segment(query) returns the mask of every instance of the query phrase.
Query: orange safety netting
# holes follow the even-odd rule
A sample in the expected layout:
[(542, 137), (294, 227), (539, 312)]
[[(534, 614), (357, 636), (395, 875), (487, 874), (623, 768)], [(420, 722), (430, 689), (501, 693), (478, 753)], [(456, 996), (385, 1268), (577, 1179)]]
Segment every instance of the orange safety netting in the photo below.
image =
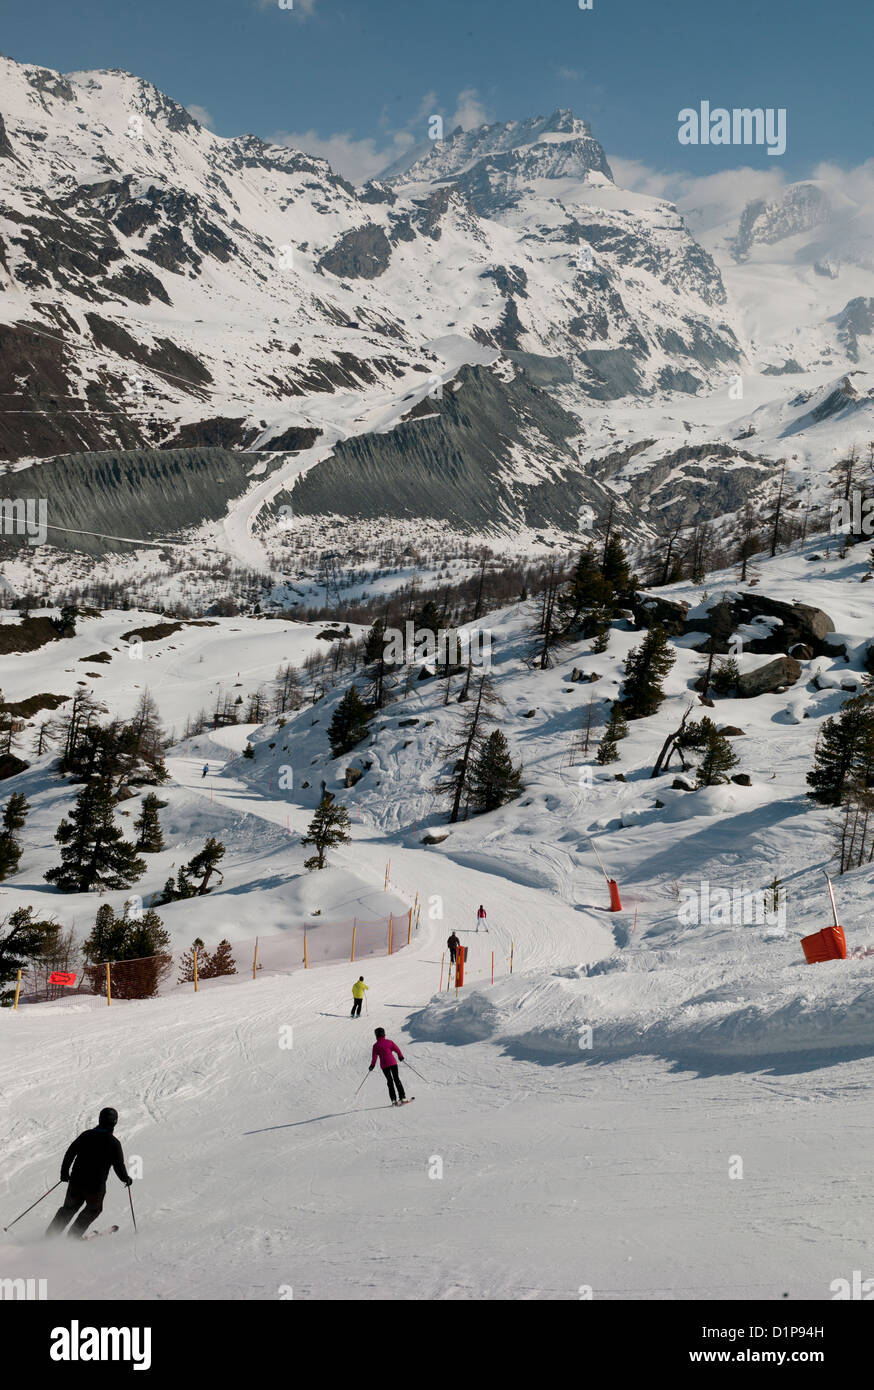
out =
[[(316, 918), (270, 935), (209, 944), (197, 953), (198, 985), (219, 977), (253, 978), (264, 972), (287, 972), (345, 960), (351, 962), (370, 957), (391, 954), (407, 945), (412, 919), (411, 912), (370, 922), (353, 919), (338, 922), (320, 921)], [(195, 962), (193, 948), (131, 960), (106, 962), (85, 962), (80, 971), (74, 989), (48, 984), (46, 971), (34, 968), (22, 975), (21, 1003), (36, 1003), (82, 993), (117, 999), (147, 999), (172, 992), (176, 987), (194, 984)]]

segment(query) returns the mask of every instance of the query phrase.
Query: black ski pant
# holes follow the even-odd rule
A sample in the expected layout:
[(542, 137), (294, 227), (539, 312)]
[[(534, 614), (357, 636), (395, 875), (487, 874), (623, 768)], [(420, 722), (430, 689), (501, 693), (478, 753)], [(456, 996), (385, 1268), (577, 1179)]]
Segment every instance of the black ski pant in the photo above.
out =
[(351, 1013), (352, 1017), (360, 1016), (362, 1007), (363, 997), (354, 998)]
[[(398, 1067), (396, 1064), (383, 1069), (383, 1074), (387, 1082), (390, 1098), (393, 1102), (396, 1098), (403, 1100), (405, 1096), (404, 1088), (398, 1073)], [(394, 1089), (397, 1088), (397, 1097)]]
[(48, 1235), (60, 1234), (71, 1220), (81, 1206), (83, 1209), (67, 1233), (72, 1237), (81, 1237), (94, 1220), (99, 1216), (103, 1208), (105, 1189), (86, 1191), (71, 1180), (68, 1184), (67, 1191), (63, 1204), (58, 1210), (46, 1233)]

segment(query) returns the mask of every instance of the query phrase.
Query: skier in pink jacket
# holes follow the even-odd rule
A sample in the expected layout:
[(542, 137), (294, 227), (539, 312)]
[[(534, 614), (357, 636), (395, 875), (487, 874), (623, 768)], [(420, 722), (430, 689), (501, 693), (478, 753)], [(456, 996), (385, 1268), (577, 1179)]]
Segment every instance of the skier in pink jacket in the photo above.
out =
[[(386, 1080), (392, 1105), (399, 1105), (405, 1102), (405, 1092), (398, 1073), (398, 1066), (394, 1059), (396, 1054), (398, 1061), (404, 1061), (403, 1055), (397, 1044), (386, 1037), (384, 1028), (375, 1028), (376, 1041), (372, 1050), (372, 1060), (368, 1070), (373, 1071), (378, 1058)], [(395, 1087), (397, 1091), (396, 1099)]]

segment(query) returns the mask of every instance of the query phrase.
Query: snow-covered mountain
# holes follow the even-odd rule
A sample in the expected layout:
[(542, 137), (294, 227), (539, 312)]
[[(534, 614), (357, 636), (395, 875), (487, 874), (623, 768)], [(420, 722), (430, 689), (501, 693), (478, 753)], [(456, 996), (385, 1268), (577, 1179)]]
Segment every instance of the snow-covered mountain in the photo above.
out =
[(2, 59), (0, 163), (0, 304), (5, 412), (0, 430), (1, 456), (10, 460), (118, 446), (210, 444), (297, 447), (331, 416), (329, 397), (352, 392), (365, 400), (454, 366), (432, 343), (448, 335), (497, 351), (524, 354), (541, 384), (572, 383), (582, 401), (676, 387), (693, 391), (739, 357), (719, 272), (668, 204), (617, 190), (601, 148), (584, 123), (561, 111), (548, 118), (452, 135), (389, 180), (355, 189), (322, 160), (251, 137), (219, 138), (147, 82), (121, 72), (59, 73)]
[[(747, 496), (765, 497), (787, 452), (783, 431), (762, 426), (785, 415), (800, 391), (833, 393), (847, 373), (874, 368), (874, 282), (860, 250), (866, 215), (862, 202), (819, 180), (792, 186), (780, 200), (751, 204), (738, 225), (709, 226), (697, 241), (673, 204), (619, 187), (590, 126), (570, 112), (456, 131), (425, 144), (358, 189), (323, 160), (249, 136), (219, 138), (149, 83), (123, 72), (60, 73), (0, 58), (0, 457), (16, 470), (0, 477), (0, 495), (21, 495), (20, 468), (46, 459), (37, 492), (54, 497), (54, 544), (112, 547), (117, 536), (154, 539), (205, 526), (206, 540), (252, 568), (266, 563), (256, 534), (278, 502), (299, 514), (441, 520), (460, 530), (516, 535), (534, 527), (573, 532), (582, 502), (602, 515), (614, 496), (624, 529), (659, 530), (671, 519), (730, 516)], [(826, 411), (793, 431), (790, 486), (812, 467), (824, 476), (861, 414)], [(867, 402), (870, 390), (855, 376), (853, 389)], [(95, 494), (104, 520), (94, 524)]]

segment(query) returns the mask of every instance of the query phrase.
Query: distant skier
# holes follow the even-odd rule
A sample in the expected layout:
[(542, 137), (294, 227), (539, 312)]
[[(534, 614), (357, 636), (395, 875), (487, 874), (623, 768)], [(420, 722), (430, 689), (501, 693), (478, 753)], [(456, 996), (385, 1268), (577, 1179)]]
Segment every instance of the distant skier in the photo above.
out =
[(456, 954), (461, 944), (459, 939), (454, 931), (447, 940), (447, 944), (450, 954), (452, 964), (454, 965), (456, 960)]
[(481, 923), (484, 930), (487, 930), (486, 923), (486, 911), (483, 905), (481, 904), (478, 909), (477, 914), (477, 925), (476, 929), (479, 933)]
[(206, 777), (209, 771), (208, 764), (204, 764), (202, 771), (202, 778)]
[[(372, 1050), (372, 1059), (369, 1070), (373, 1070), (378, 1058), (386, 1080), (392, 1105), (399, 1105), (405, 1101), (405, 1092), (398, 1074), (398, 1065), (393, 1059), (396, 1054), (398, 1061), (404, 1061), (403, 1055), (396, 1043), (386, 1038), (385, 1030), (380, 1027), (375, 1029), (376, 1040)], [(397, 1099), (395, 1094), (397, 1088)]]
[(353, 1005), (351, 1012), (351, 1017), (360, 1017), (361, 1013), (362, 1003), (365, 992), (370, 988), (364, 982), (363, 974), (352, 986)]
[(84, 1207), (68, 1232), (69, 1237), (82, 1238), (89, 1225), (101, 1214), (110, 1167), (127, 1187), (131, 1187), (133, 1179), (128, 1174), (121, 1145), (113, 1132), (119, 1116), (114, 1108), (106, 1107), (100, 1111), (97, 1127), (83, 1132), (73, 1142), (65, 1153), (61, 1167), (61, 1181), (69, 1183), (63, 1205), (59, 1208), (46, 1233), (52, 1235), (60, 1234), (80, 1208)]

